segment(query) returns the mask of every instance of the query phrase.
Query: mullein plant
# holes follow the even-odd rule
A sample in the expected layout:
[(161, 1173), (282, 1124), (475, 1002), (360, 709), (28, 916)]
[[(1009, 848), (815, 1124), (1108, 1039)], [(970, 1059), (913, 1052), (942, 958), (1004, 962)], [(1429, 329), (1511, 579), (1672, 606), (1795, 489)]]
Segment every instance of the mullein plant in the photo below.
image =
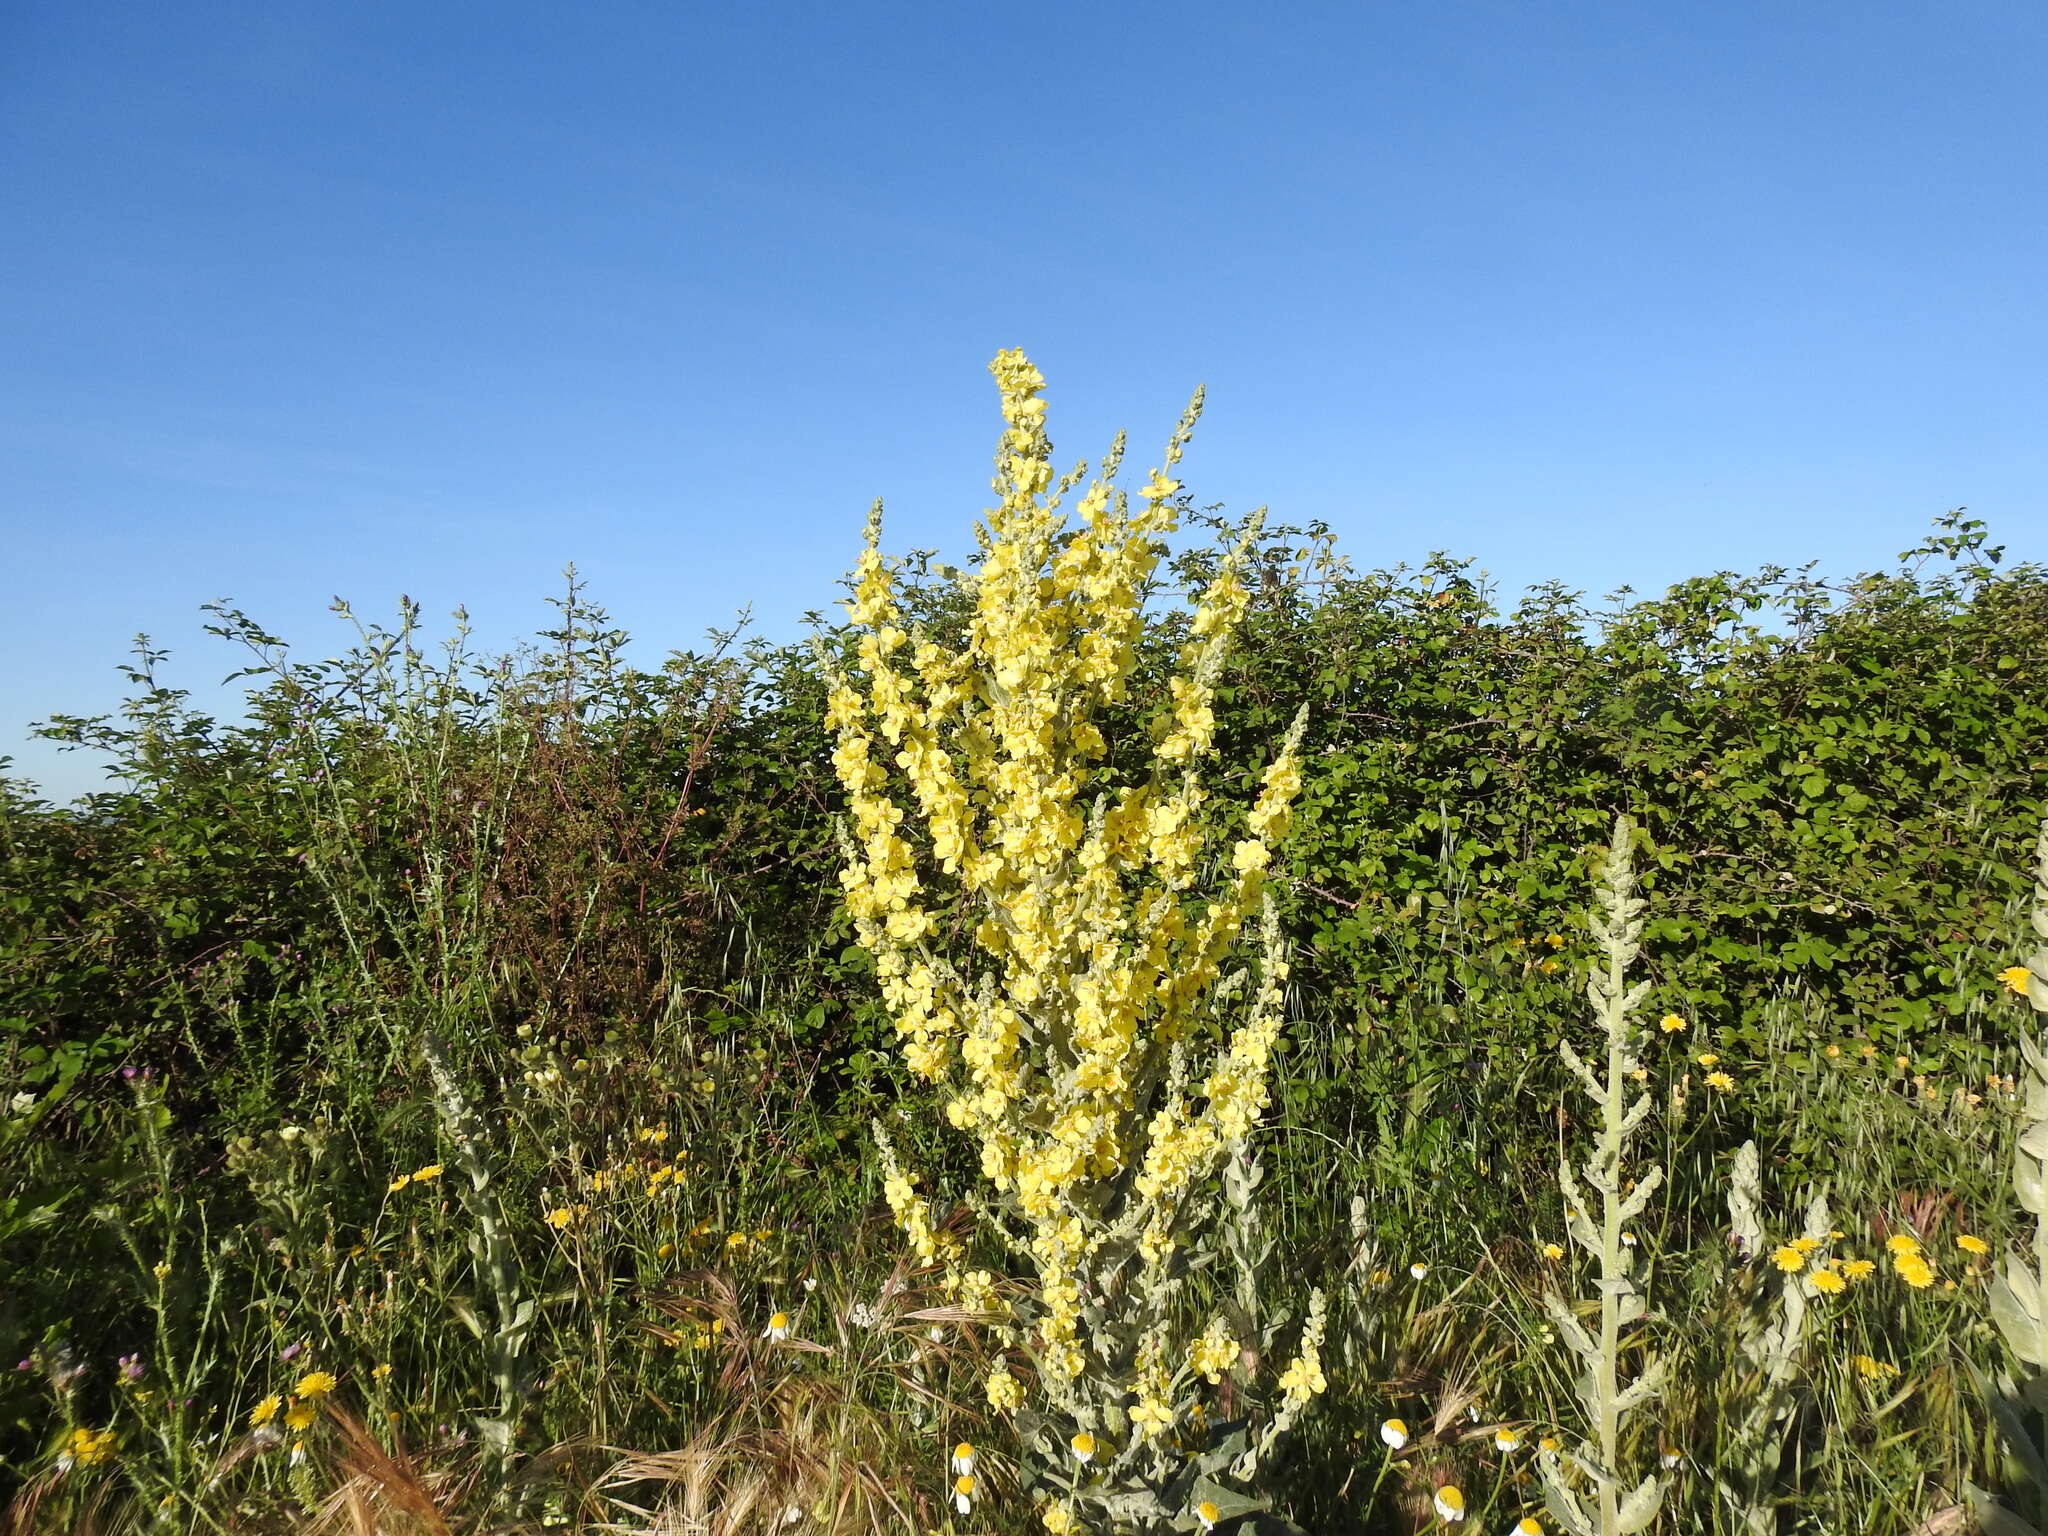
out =
[[(983, 1187), (972, 1203), (1029, 1276), (1018, 1300), (999, 1303), (993, 1276), (973, 1268), (885, 1142), (885, 1193), (919, 1258), (942, 1269), (957, 1306), (989, 1316), (1033, 1367), (1031, 1386), (1001, 1365), (986, 1383), (991, 1406), (1016, 1415), (1026, 1486), (1056, 1534), (1094, 1524), (1187, 1529), (1257, 1507), (1215, 1478), (1253, 1476), (1261, 1450), (1325, 1387), (1318, 1356), (1325, 1309), (1314, 1297), (1289, 1351), (1275, 1351), (1281, 1319), (1246, 1282), (1209, 1317), (1182, 1294), (1188, 1270), (1231, 1256), (1256, 1263), (1250, 1208), (1256, 1176), (1244, 1149), (1267, 1102), (1287, 974), (1267, 873), (1300, 785), (1301, 716), (1280, 745), (1234, 838), (1218, 834), (1200, 770), (1214, 755), (1213, 689), (1249, 598), (1240, 573), (1257, 517), (1201, 593), (1137, 773), (1115, 774), (1100, 719), (1130, 703), (1152, 577), (1177, 518), (1175, 469), (1201, 407), (1198, 392), (1135, 501), (1113, 486), (1124, 444), (1120, 435), (1068, 524), (1060, 504), (1088, 473), (1085, 463), (1054, 482), (1040, 373), (1014, 349), (992, 362), (1005, 424), (975, 571), (954, 573), (969, 612), (957, 644), (906, 624), (892, 566), (879, 551), (880, 504), (871, 515), (848, 606), (857, 635), (852, 675), (828, 666), (835, 766), (850, 800), (842, 882), (859, 941), (870, 953), (909, 1068), (940, 1089), (946, 1120), (978, 1145)], [(1242, 1405), (1250, 1361), (1282, 1359), (1269, 1418), (1225, 1423), (1204, 1399), (1211, 1386)], [(963, 910), (967, 945), (944, 946), (940, 912)], [(1249, 965), (1230, 962), (1253, 919), (1259, 935)], [(1223, 1221), (1216, 1176), (1227, 1169), (1233, 1221)]]
[(1830, 1212), (1824, 1191), (1814, 1193), (1808, 1201), (1801, 1236), (1768, 1250), (1761, 1214), (1761, 1175), (1756, 1143), (1747, 1140), (1735, 1156), (1728, 1199), (1731, 1243), (1743, 1268), (1751, 1272), (1735, 1324), (1734, 1343), (1742, 1367), (1734, 1383), (1741, 1406), (1721, 1421), (1711, 1474), (1719, 1497), (1741, 1530), (1753, 1536), (1773, 1536), (1779, 1528), (1776, 1488), (1789, 1424), (1804, 1385), (1803, 1367), (1810, 1298), (1844, 1282), (1822, 1267), (1806, 1274), (1809, 1261), (1830, 1238)]
[[(1991, 1536), (2039, 1536), (2048, 1531), (2048, 1043), (2024, 1031), (2018, 1039), (2027, 1074), (2021, 1127), (2014, 1153), (2014, 1195), (2021, 1209), (2035, 1217), (2030, 1254), (2009, 1254), (1990, 1286), (1991, 1311), (2017, 1368), (1988, 1381), (1972, 1368), (2000, 1429), (2013, 1470), (2027, 1487), (2025, 1516), (2003, 1506), (1982, 1488), (1969, 1488), (1982, 1529)], [(2026, 962), (2001, 973), (2007, 988), (2026, 997), (2038, 1018), (2048, 1014), (2048, 823), (2044, 823), (2037, 845), (2032, 924), (2038, 943)]]
[[(1559, 1177), (1571, 1239), (1597, 1264), (1597, 1336), (1555, 1288), (1546, 1290), (1545, 1309), (1584, 1367), (1574, 1388), (1588, 1418), (1588, 1435), (1574, 1447), (1538, 1451), (1550, 1512), (1574, 1536), (1623, 1536), (1645, 1529), (1659, 1514), (1664, 1484), (1654, 1471), (1630, 1488), (1620, 1468), (1624, 1420), (1659, 1391), (1667, 1363), (1660, 1357), (1649, 1357), (1632, 1382), (1621, 1382), (1622, 1332), (1646, 1318), (1646, 1301), (1631, 1276), (1639, 1260), (1628, 1228), (1648, 1206), (1663, 1178), (1662, 1168), (1650, 1167), (1631, 1181), (1625, 1163), (1626, 1146), (1652, 1110), (1648, 1093), (1631, 1094), (1643, 1032), (1633, 1016), (1650, 989), (1650, 982), (1628, 983), (1627, 969), (1640, 953), (1645, 903), (1636, 893), (1631, 859), (1632, 823), (1621, 816), (1601, 864), (1591, 929), (1598, 951), (1586, 990), (1604, 1037), (1605, 1059), (1596, 1070), (1564, 1039), (1559, 1050), (1597, 1108), (1600, 1130), (1595, 1147), (1575, 1171), (1569, 1158), (1561, 1160)], [(1590, 1483), (1590, 1500), (1576, 1485)]]

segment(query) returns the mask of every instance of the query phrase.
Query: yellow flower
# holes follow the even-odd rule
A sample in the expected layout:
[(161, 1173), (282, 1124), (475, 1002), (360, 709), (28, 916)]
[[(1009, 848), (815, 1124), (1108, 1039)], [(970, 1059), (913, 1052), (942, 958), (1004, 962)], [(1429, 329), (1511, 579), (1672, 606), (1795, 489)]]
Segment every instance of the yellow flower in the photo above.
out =
[(1220, 1516), (1220, 1511), (1213, 1502), (1205, 1500), (1196, 1505), (1194, 1512), (1204, 1532), (1213, 1530)]
[(663, 1242), (656, 1250), (657, 1259), (664, 1261), (672, 1257), (675, 1251), (675, 1245), (671, 1242)]
[(1909, 1234), (1900, 1233), (1888, 1238), (1885, 1245), (1888, 1251), (1896, 1257), (1917, 1254), (1921, 1251), (1921, 1243)]
[(789, 1315), (781, 1310), (772, 1314), (763, 1337), (780, 1342), (789, 1336), (791, 1321)]
[(152, 1269), (152, 1273), (159, 1282), (166, 1280), (172, 1272), (171, 1266), (166, 1262), (158, 1262)]
[(1545, 1435), (1539, 1438), (1538, 1446), (1540, 1451), (1552, 1454), (1558, 1453), (1561, 1449), (1561, 1442), (1557, 1437), (1550, 1435)]
[(1841, 1057), (1841, 1049), (1838, 1043), (1830, 1042), (1824, 1049), (1824, 1055), (1830, 1059), (1835, 1059)]
[(381, 1363), (372, 1369), (371, 1374), (372, 1379), (380, 1382), (389, 1378), (392, 1373), (393, 1367), (388, 1363)]
[(1721, 1059), (1717, 1053), (1711, 1052), (1704, 1052), (1697, 1055), (1695, 1059), (1700, 1066), (1710, 1069), (1718, 1065)]
[(248, 1420), (250, 1428), (259, 1428), (273, 1420), (282, 1406), (282, 1399), (275, 1393), (263, 1397), (251, 1410)]
[(401, 1174), (387, 1185), (387, 1193), (400, 1191), (408, 1186), (412, 1180), (412, 1176), (408, 1174)]
[(976, 1480), (971, 1474), (961, 1474), (954, 1480), (954, 1501), (957, 1512), (964, 1515), (971, 1512), (973, 1500), (977, 1485)]
[(1508, 1453), (1520, 1448), (1521, 1442), (1518, 1434), (1510, 1428), (1504, 1426), (1497, 1429), (1494, 1436), (1494, 1444), (1499, 1452)]
[(576, 1220), (576, 1212), (568, 1206), (554, 1208), (548, 1212), (545, 1218), (548, 1224), (559, 1230), (567, 1230)]
[(1049, 1503), (1041, 1508), (1040, 1519), (1050, 1536), (1070, 1536), (1077, 1528), (1077, 1523), (1070, 1509), (1058, 1503)]
[(1022, 1405), (1024, 1397), (1022, 1385), (1008, 1369), (998, 1364), (991, 1372), (985, 1386), (986, 1397), (992, 1408), (999, 1412), (1011, 1411)]
[(974, 1471), (976, 1457), (973, 1445), (965, 1441), (955, 1444), (950, 1461), (950, 1467), (956, 1474), (967, 1475)]
[(1428, 1265), (1420, 1262), (1410, 1264), (1409, 1271), (1412, 1278), (1419, 1280), (1425, 1278), (1428, 1272)]
[(1900, 1255), (1895, 1261), (1896, 1272), (1910, 1286), (1916, 1289), (1927, 1289), (1936, 1277), (1933, 1269), (1923, 1257), (1917, 1254)]
[(1788, 1245), (1801, 1253), (1810, 1255), (1820, 1246), (1818, 1239), (1804, 1236), (1791, 1240)]
[(1784, 1273), (1797, 1273), (1805, 1266), (1806, 1256), (1804, 1252), (1790, 1244), (1777, 1248), (1772, 1256), (1773, 1262)]
[(1830, 1295), (1841, 1294), (1846, 1288), (1847, 1284), (1842, 1275), (1832, 1270), (1824, 1269), (1815, 1271), (1808, 1279), (1808, 1286), (1815, 1292)]
[(59, 1460), (60, 1469), (73, 1465), (88, 1467), (100, 1465), (112, 1457), (117, 1441), (116, 1434), (112, 1430), (96, 1431), (81, 1427), (73, 1431), (67, 1443), (67, 1450)]
[(1389, 1448), (1397, 1451), (1405, 1447), (1409, 1440), (1409, 1431), (1405, 1421), (1399, 1418), (1391, 1418), (1383, 1422), (1380, 1428), (1380, 1437)]
[(1897, 1367), (1867, 1355), (1858, 1354), (1852, 1356), (1850, 1362), (1864, 1380), (1870, 1382), (1877, 1382), (1898, 1375)]
[(1545, 1536), (1544, 1529), (1537, 1519), (1533, 1517), (1524, 1517), (1511, 1529), (1510, 1536)]
[(1956, 1237), (1955, 1242), (1957, 1247), (1967, 1253), (1980, 1256), (1988, 1254), (1990, 1248), (1983, 1240), (1972, 1235), (1963, 1234)]
[(1547, 958), (1538, 963), (1536, 968), (1542, 975), (1553, 975), (1562, 969), (1560, 962), (1552, 958)]
[(1466, 1502), (1461, 1490), (1454, 1485), (1446, 1484), (1436, 1490), (1433, 1502), (1436, 1511), (1440, 1518), (1447, 1523), (1461, 1522), (1465, 1518)]
[(302, 1432), (315, 1422), (319, 1410), (314, 1402), (310, 1401), (295, 1402), (285, 1413), (285, 1425), (295, 1432)]
[(1097, 1444), (1095, 1437), (1086, 1431), (1075, 1433), (1070, 1442), (1070, 1447), (1075, 1457), (1084, 1464), (1090, 1462), (1096, 1454)]
[(2028, 994), (2031, 973), (2029, 966), (2015, 965), (1998, 972), (1998, 978), (2010, 992), (2024, 996)]
[(1673, 1033), (1685, 1030), (1688, 1026), (1688, 1021), (1674, 1013), (1668, 1013), (1659, 1020), (1659, 1028), (1666, 1033)]
[(429, 1182), (439, 1178), (445, 1170), (443, 1165), (437, 1163), (427, 1165), (413, 1172), (410, 1176), (411, 1180), (415, 1183)]
[(1566, 942), (1564, 937), (1554, 932), (1545, 936), (1543, 942), (1553, 949), (1563, 948)]
[(293, 1389), (294, 1395), (302, 1399), (316, 1399), (332, 1392), (338, 1384), (336, 1378), (326, 1371), (312, 1371), (303, 1376)]
[(1708, 1074), (1704, 1080), (1707, 1086), (1723, 1093), (1732, 1093), (1735, 1087), (1734, 1079), (1727, 1072), (1715, 1071)]
[(1845, 1278), (1852, 1282), (1859, 1282), (1869, 1277), (1875, 1270), (1875, 1262), (1865, 1259), (1853, 1259), (1845, 1262), (1842, 1266), (1841, 1271)]
[(1542, 1256), (1547, 1260), (1554, 1261), (1561, 1260), (1565, 1254), (1565, 1249), (1559, 1244), (1555, 1242), (1545, 1243), (1541, 1250)]

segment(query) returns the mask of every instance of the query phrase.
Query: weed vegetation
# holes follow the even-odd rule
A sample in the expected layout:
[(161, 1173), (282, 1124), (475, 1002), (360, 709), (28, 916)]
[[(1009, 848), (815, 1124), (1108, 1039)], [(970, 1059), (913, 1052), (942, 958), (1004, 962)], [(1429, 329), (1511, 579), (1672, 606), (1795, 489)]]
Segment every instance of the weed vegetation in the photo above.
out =
[(840, 611), (799, 646), (722, 633), (648, 671), (571, 573), (554, 628), (509, 657), (429, 635), (412, 603), (313, 662), (232, 605), (208, 610), (248, 689), (241, 718), (211, 719), (161, 679), (166, 653), (139, 640), (122, 711), (44, 728), (114, 770), (118, 788), (60, 807), (0, 778), (0, 1525), (32, 1533), (945, 1532), (1509, 1533), (1917, 1536), (2048, 1531), (2048, 833), (2048, 569), (2013, 564), (1959, 511), (1885, 571), (1719, 573), (1596, 606), (1553, 584), (1505, 608), (1463, 560), (1360, 573), (1327, 532), (1221, 519), (1178, 481), (1200, 397), (1139, 489), (1120, 491), (1121, 439), (1095, 469), (1054, 465), (1037, 371), (1001, 353), (995, 494), (967, 569), (888, 551), (878, 508)]

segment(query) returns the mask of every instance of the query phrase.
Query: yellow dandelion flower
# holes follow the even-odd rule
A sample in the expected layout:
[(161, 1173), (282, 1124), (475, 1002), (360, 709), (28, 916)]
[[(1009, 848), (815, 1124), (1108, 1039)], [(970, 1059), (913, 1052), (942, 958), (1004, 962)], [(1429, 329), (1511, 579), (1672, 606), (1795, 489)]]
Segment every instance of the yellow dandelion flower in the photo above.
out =
[(1846, 1289), (1847, 1283), (1840, 1273), (1828, 1269), (1821, 1269), (1809, 1276), (1807, 1283), (1812, 1291), (1823, 1294), (1832, 1295), (1839, 1294)]
[(318, 1415), (317, 1405), (311, 1401), (301, 1401), (293, 1404), (285, 1413), (285, 1425), (294, 1432), (302, 1432), (314, 1423)]
[(1674, 1033), (1682, 1031), (1688, 1028), (1688, 1021), (1674, 1013), (1668, 1013), (1659, 1020), (1659, 1028), (1666, 1033)]
[(1989, 1253), (1989, 1247), (1983, 1240), (1972, 1235), (1965, 1234), (1955, 1237), (1956, 1248), (1973, 1255), (1982, 1256)]
[(1559, 1244), (1555, 1242), (1545, 1243), (1541, 1251), (1542, 1256), (1547, 1260), (1554, 1261), (1561, 1260), (1565, 1254), (1565, 1249)]
[(1935, 1278), (1935, 1272), (1922, 1256), (1914, 1254), (1901, 1256), (1895, 1263), (1896, 1272), (1910, 1286), (1916, 1289), (1927, 1289)]
[(1715, 1071), (1708, 1074), (1703, 1081), (1707, 1086), (1722, 1093), (1732, 1093), (1735, 1088), (1735, 1081), (1727, 1072)]
[(2028, 994), (2031, 971), (2029, 967), (2021, 965), (2015, 965), (1998, 972), (1998, 978), (2010, 992), (2024, 996)]
[(1885, 1245), (1888, 1251), (1895, 1256), (1901, 1256), (1917, 1254), (1921, 1251), (1921, 1244), (1916, 1238), (1908, 1234), (1900, 1233), (1888, 1238)]
[(253, 1406), (247, 1422), (251, 1428), (259, 1428), (271, 1422), (276, 1416), (282, 1406), (282, 1398), (274, 1393), (266, 1396)]
[(1695, 1059), (1700, 1066), (1707, 1068), (1712, 1068), (1718, 1065), (1721, 1059), (1717, 1053), (1711, 1052), (1698, 1053)]
[(414, 1183), (430, 1182), (439, 1178), (445, 1171), (444, 1165), (436, 1163), (427, 1165), (413, 1172), (410, 1177)]
[(303, 1375), (293, 1390), (295, 1396), (302, 1399), (316, 1399), (332, 1392), (338, 1384), (335, 1376), (323, 1370), (315, 1370)]
[(1820, 1245), (1818, 1239), (1803, 1236), (1796, 1239), (1791, 1240), (1788, 1245), (1803, 1254), (1812, 1254)]
[(408, 1174), (401, 1174), (387, 1185), (387, 1193), (398, 1192), (407, 1187), (412, 1182), (412, 1176)]
[(1804, 1268), (1806, 1261), (1806, 1254), (1790, 1244), (1777, 1248), (1772, 1256), (1773, 1263), (1782, 1271), (1789, 1274), (1798, 1272)]
[(1852, 1355), (1850, 1363), (1866, 1382), (1879, 1382), (1898, 1375), (1897, 1367), (1864, 1354)]
[(575, 1222), (576, 1212), (570, 1207), (562, 1206), (550, 1210), (545, 1217), (546, 1222), (558, 1230), (566, 1230)]
[(1841, 1272), (1848, 1281), (1857, 1282), (1867, 1279), (1876, 1270), (1874, 1262), (1867, 1259), (1853, 1259), (1844, 1262), (1841, 1267)]

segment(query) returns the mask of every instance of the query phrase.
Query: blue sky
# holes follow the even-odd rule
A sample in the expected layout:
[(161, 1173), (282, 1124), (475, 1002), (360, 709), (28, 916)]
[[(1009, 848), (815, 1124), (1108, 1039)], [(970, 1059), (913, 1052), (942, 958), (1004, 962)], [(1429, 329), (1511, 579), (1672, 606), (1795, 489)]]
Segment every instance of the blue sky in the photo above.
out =
[(1331, 523), (1359, 565), (1472, 555), (1510, 590), (1552, 576), (1595, 593), (1774, 561), (1845, 573), (1884, 564), (1948, 507), (1968, 504), (2020, 558), (2041, 558), (2047, 526), (2048, 10), (2037, 4), (1627, 3), (848, 5), (122, 3), (16, 0), (0, 12), (0, 506), (12, 577), (0, 617), (0, 752), (57, 794), (87, 786), (86, 766), (25, 742), (31, 719), (112, 708), (127, 637), (145, 629), (175, 652), (167, 676), (209, 698), (235, 660), (200, 632), (199, 603), (226, 595), (314, 657), (340, 648), (331, 594), (381, 614), (405, 591), (435, 616), (465, 602), (492, 646), (537, 629), (571, 559), (651, 664), (745, 606), (778, 639), (835, 597), (870, 499), (888, 499), (891, 546), (966, 551), (997, 427), (986, 360), (1019, 345), (1044, 369), (1060, 458), (1092, 457), (1124, 426), (1141, 473), (1197, 382), (1210, 397), (1182, 477), (1200, 501)]

